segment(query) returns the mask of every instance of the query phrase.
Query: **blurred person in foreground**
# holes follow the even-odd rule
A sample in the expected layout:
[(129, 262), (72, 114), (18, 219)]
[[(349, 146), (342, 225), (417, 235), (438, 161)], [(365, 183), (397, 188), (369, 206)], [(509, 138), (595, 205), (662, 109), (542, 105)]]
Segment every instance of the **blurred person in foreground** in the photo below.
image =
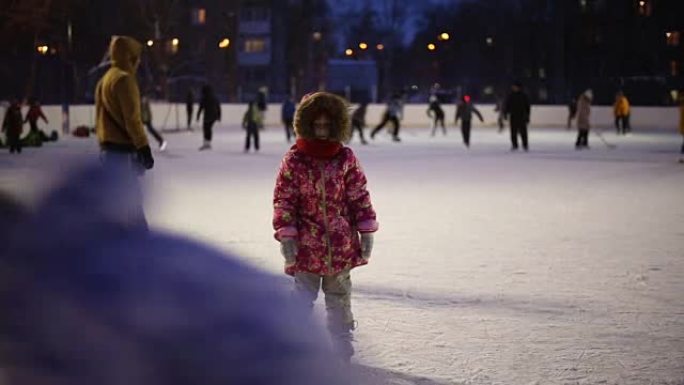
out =
[(304, 97), (296, 112), (294, 126), (297, 137), (296, 143), (284, 156), (277, 175), (273, 201), (274, 212), (273, 219), (274, 236), (280, 243), (281, 253), (285, 260), (285, 273), (294, 277), (295, 291), (312, 307), (321, 289), (325, 296), (328, 326), (335, 348), (342, 360), (349, 361), (354, 352), (352, 337), (355, 323), (351, 308), (351, 296), (352, 286), (350, 273), (353, 268), (367, 264), (373, 247), (373, 233), (378, 230), (378, 225), (367, 187), (367, 180), (359, 161), (349, 147), (342, 146), (351, 138), (350, 120), (346, 101), (338, 96), (324, 92), (318, 92)]
[[(96, 131), (101, 150), (101, 157), (105, 172), (115, 172), (119, 168), (133, 170), (140, 175), (154, 166), (154, 160), (145, 132), (141, 115), (141, 104), (139, 88), (136, 78), (136, 72), (139, 65), (142, 51), (142, 44), (132, 38), (124, 36), (112, 36), (109, 51), (112, 65), (97, 84), (95, 92)], [(147, 228), (147, 222), (141, 205), (127, 212), (131, 224)], [(139, 184), (136, 180), (130, 186), (131, 190), (141, 194)]]
[[(291, 385), (348, 384), (328, 347), (320, 342), (325, 332), (305, 315), (305, 306), (283, 290), (277, 279), (245, 265), (232, 256), (192, 241), (154, 232), (141, 233), (130, 227), (119, 214), (138, 204), (139, 195), (131, 193), (128, 187), (138, 177), (124, 167), (105, 174), (98, 165), (80, 171), (62, 181), (29, 215), (0, 194), (0, 309), (0, 362), (2, 381), (14, 385)], [(41, 234), (41, 242), (35, 242), (35, 234)]]

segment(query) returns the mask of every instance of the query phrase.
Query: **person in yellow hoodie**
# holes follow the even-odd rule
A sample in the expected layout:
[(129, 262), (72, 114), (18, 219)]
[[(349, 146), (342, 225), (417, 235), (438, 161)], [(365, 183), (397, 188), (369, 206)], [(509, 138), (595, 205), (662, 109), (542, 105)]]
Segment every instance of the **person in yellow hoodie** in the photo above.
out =
[(627, 98), (622, 91), (618, 91), (616, 95), (614, 107), (615, 124), (618, 135), (622, 134), (625, 135), (629, 133), (631, 129), (630, 126), (630, 104)]
[(152, 169), (154, 162), (142, 122), (140, 94), (136, 76), (137, 68), (139, 64), (142, 51), (142, 44), (130, 37), (122, 36), (113, 36), (109, 48), (111, 66), (96, 86), (95, 95), (96, 119), (96, 132), (100, 147), (105, 158), (112, 158), (127, 159), (143, 169)]
[[(136, 72), (139, 64), (142, 51), (142, 44), (130, 37), (122, 36), (113, 36), (109, 48), (111, 66), (96, 86), (95, 95), (96, 132), (101, 151), (101, 157), (105, 171), (109, 171), (115, 174), (123, 172), (134, 172), (140, 175), (153, 167), (154, 161), (144, 129), (141, 114), (141, 104), (139, 88), (136, 78)], [(130, 211), (122, 214), (126, 216), (126, 221), (132, 226), (147, 229), (147, 223), (143, 209), (141, 205), (135, 205)], [(130, 187), (137, 194), (143, 194), (138, 184)]]

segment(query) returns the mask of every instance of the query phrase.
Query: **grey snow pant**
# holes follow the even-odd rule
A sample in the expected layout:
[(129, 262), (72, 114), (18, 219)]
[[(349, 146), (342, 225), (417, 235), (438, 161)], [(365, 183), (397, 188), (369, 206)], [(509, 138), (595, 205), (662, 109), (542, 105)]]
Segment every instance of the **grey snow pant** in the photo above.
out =
[(299, 272), (295, 274), (295, 291), (299, 296), (312, 306), (318, 295), (319, 289), (322, 288), (325, 298), (328, 328), (333, 338), (337, 340), (341, 340), (350, 341), (354, 321), (351, 309), (351, 286), (350, 271), (346, 270), (332, 276), (322, 276), (306, 272)]

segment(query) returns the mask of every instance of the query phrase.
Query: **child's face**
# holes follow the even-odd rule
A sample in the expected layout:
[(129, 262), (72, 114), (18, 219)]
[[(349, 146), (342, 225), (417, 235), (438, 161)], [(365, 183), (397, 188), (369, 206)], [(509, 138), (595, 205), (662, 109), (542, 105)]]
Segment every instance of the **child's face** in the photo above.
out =
[(332, 122), (328, 116), (324, 114), (320, 114), (312, 123), (313, 124), (314, 134), (316, 138), (324, 140), (329, 138), (332, 125)]

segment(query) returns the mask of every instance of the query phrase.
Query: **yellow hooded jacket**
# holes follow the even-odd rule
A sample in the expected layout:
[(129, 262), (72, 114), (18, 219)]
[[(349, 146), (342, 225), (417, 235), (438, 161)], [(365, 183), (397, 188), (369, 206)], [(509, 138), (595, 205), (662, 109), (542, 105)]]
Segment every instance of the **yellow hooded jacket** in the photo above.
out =
[(110, 57), (113, 64), (96, 86), (95, 95), (96, 117), (96, 131), (99, 143), (103, 147), (111, 146), (132, 151), (137, 150), (148, 145), (147, 139), (141, 118), (141, 108), (139, 88), (136, 78), (136, 72), (142, 51), (142, 45), (134, 39), (126, 36), (113, 36), (110, 45)]
[(629, 115), (630, 113), (630, 105), (628, 100), (625, 96), (621, 96), (619, 97), (618, 97), (614, 105), (614, 115), (617, 117), (624, 117)]

